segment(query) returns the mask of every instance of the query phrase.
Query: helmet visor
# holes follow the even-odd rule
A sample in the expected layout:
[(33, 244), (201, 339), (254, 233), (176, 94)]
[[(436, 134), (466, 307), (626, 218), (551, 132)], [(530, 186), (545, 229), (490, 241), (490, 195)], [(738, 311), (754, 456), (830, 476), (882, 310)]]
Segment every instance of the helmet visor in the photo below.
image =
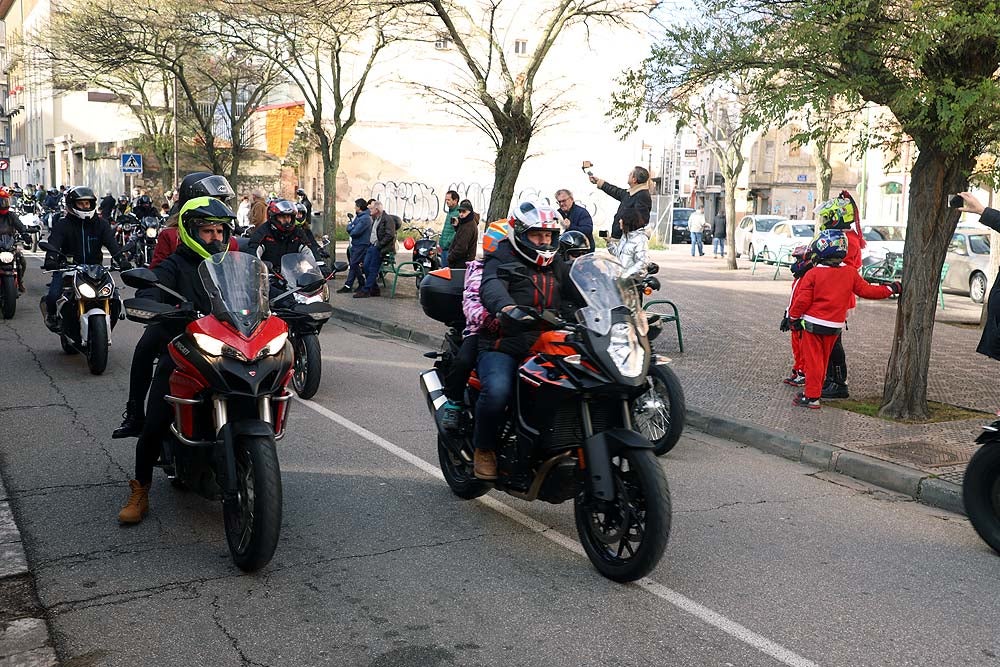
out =
[(192, 187), (192, 191), (197, 193), (200, 196), (209, 196), (222, 201), (226, 201), (233, 196), (233, 189), (225, 177), (217, 175), (210, 175), (196, 182)]

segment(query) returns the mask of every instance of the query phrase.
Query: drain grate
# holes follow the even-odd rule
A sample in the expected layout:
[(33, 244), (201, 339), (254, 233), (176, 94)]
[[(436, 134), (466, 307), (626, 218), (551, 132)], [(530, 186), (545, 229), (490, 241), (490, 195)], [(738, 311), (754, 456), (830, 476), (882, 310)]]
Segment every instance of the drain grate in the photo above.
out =
[(872, 445), (864, 448), (866, 452), (885, 458), (910, 463), (925, 468), (935, 468), (959, 465), (968, 462), (978, 445), (973, 444), (968, 447), (947, 446), (936, 443), (920, 441), (901, 442)]

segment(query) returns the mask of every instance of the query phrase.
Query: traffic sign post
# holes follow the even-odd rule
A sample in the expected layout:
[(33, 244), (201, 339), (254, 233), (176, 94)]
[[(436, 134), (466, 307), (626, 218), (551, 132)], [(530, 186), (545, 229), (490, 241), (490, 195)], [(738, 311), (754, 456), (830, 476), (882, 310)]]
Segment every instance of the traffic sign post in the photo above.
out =
[(121, 162), (120, 166), (122, 174), (143, 174), (142, 158), (142, 154), (130, 153), (125, 153), (121, 155)]

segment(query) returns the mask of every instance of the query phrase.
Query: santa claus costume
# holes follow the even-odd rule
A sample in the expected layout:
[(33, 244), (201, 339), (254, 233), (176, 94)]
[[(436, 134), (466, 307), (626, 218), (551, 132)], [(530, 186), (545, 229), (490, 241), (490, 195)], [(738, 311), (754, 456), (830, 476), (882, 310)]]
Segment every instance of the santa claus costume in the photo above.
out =
[[(782, 381), (792, 386), (800, 387), (805, 384), (804, 362), (801, 352), (802, 331), (791, 331), (791, 345), (793, 357), (793, 366), (790, 375)], [(813, 267), (810, 257), (810, 251), (809, 246), (803, 245), (795, 248), (792, 253), (794, 261), (791, 267), (793, 278), (789, 302), (790, 306), (802, 277)], [(790, 321), (788, 315), (788, 308), (786, 308), (779, 330), (783, 332), (790, 332)]]

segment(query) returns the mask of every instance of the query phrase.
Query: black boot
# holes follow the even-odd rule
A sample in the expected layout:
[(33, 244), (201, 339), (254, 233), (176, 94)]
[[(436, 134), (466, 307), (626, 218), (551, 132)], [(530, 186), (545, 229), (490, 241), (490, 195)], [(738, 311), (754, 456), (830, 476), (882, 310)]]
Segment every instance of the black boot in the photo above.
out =
[(849, 392), (846, 380), (844, 369), (839, 366), (834, 366), (832, 376), (827, 376), (822, 392), (822, 398), (833, 399), (844, 399), (849, 398)]
[(127, 404), (120, 427), (114, 430), (112, 438), (116, 439), (139, 436), (144, 425), (144, 412), (142, 402), (129, 400)]

